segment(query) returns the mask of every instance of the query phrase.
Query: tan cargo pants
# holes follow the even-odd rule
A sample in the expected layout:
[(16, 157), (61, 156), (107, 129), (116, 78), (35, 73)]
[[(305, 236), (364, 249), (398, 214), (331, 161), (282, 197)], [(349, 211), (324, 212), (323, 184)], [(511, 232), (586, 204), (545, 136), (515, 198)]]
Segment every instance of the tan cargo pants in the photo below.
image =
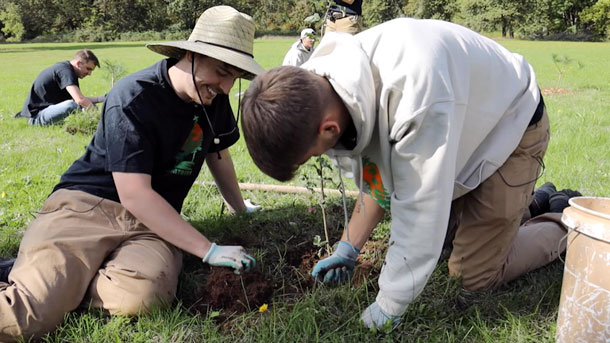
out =
[(563, 238), (567, 232), (560, 219), (561, 213), (548, 213), (522, 223), (522, 218), (529, 215), (528, 206), (531, 202), (536, 179), (539, 175), (542, 159), (549, 143), (549, 124), (546, 109), (539, 122), (528, 127), (519, 145), (504, 164), (490, 177), (473, 191), (453, 201), (450, 222), (458, 223), (453, 242), (453, 249), (448, 263), (450, 274), (462, 277), (463, 286), (468, 289), (475, 290), (491, 289), (514, 279), (527, 272), (547, 264), (556, 259), (565, 249), (565, 242)]
[(352, 34), (358, 33), (362, 31), (362, 16), (346, 16), (346, 17), (332, 21), (328, 17), (325, 21), (325, 25), (324, 34), (328, 32), (344, 32)]
[(21, 335), (26, 338), (39, 337), (52, 330), (63, 321), (64, 315), (81, 305), (102, 308), (113, 314), (133, 315), (149, 309), (151, 305), (171, 303), (175, 296), (179, 274), (182, 263), (182, 253), (149, 230), (118, 203), (78, 191), (58, 190), (47, 199), (37, 217), (27, 229), (21, 242), (16, 262), (9, 276), (9, 283), (0, 283), (0, 342), (11, 342)]

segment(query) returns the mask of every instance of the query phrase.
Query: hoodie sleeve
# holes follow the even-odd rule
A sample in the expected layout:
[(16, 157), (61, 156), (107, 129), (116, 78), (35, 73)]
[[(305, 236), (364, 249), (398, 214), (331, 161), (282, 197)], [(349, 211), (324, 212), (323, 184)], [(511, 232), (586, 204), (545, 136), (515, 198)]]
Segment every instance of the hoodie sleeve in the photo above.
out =
[(304, 58), (303, 54), (299, 51), (299, 40), (292, 45), (290, 49), (286, 54), (282, 63), (283, 66), (297, 66), (297, 67), (304, 63)]
[(394, 186), (391, 202), (392, 223), (389, 247), (379, 281), (380, 291), (376, 300), (383, 310), (393, 315), (401, 315), (409, 304), (421, 293), (436, 265), (442, 249), (449, 215), (455, 176), (456, 156), (458, 141), (454, 128), (464, 114), (464, 106), (458, 106), (450, 100), (432, 104), (415, 112), (397, 106), (396, 112), (406, 111), (410, 113), (407, 120), (399, 121), (393, 126), (391, 137), (395, 142), (391, 154), (391, 167)]
[(298, 54), (291, 48), (286, 54), (282, 63), (283, 66), (298, 66), (299, 64), (298, 58)]

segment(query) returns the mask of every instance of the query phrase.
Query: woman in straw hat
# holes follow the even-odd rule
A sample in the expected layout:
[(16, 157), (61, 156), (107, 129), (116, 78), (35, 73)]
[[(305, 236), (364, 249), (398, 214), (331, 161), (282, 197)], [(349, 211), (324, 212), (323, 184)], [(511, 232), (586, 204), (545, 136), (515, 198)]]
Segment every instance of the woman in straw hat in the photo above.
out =
[(131, 315), (146, 311), (156, 302), (171, 303), (175, 295), (182, 258), (182, 250), (197, 256), (206, 264), (233, 268), (236, 273), (246, 272), (255, 267), (255, 260), (240, 246), (222, 246), (212, 242), (180, 217), (181, 206), (205, 159), (231, 211), (250, 211), (255, 209), (242, 199), (228, 148), (238, 140), (239, 133), (227, 96), (236, 78), (252, 78), (263, 70), (253, 59), (254, 24), (251, 17), (226, 5), (207, 9), (199, 19), (188, 40), (147, 45), (149, 49), (170, 57), (119, 81), (107, 96), (99, 127), (85, 153), (65, 173), (24, 235), (17, 258), (7, 280), (0, 280), (0, 342), (14, 341), (20, 337), (40, 337), (60, 324), (65, 314), (81, 305), (102, 308), (110, 313)]

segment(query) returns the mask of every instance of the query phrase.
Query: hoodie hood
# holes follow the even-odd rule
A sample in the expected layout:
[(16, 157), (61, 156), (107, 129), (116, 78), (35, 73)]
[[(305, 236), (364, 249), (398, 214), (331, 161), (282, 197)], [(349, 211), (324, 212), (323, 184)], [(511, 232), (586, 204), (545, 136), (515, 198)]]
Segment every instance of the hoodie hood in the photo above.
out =
[[(356, 175), (360, 175), (359, 180), (354, 180), (358, 182), (359, 193), (363, 192), (362, 176), (359, 172), (362, 168), (362, 162), (361, 153), (370, 143), (376, 121), (376, 88), (369, 57), (361, 47), (360, 43), (353, 35), (345, 33), (330, 32), (325, 35), (308, 62), (300, 66), (303, 68), (328, 79), (332, 87), (339, 96), (348, 110), (356, 130), (357, 136), (356, 146), (351, 151), (339, 145), (326, 152), (339, 167), (339, 177), (343, 174), (347, 177), (352, 178)], [(345, 217), (345, 230), (349, 242), (348, 217), (344, 192), (342, 192)], [(364, 212), (364, 202), (361, 203)], [(334, 69), (333, 66), (342, 66)]]
[[(338, 146), (326, 152), (330, 156), (357, 156), (368, 146), (373, 132), (376, 114), (376, 89), (372, 70), (369, 59), (357, 40), (351, 34), (330, 32), (323, 38), (309, 60), (300, 67), (327, 78), (349, 111), (357, 132), (357, 144), (351, 151)], [(333, 68), (339, 64), (342, 68)]]

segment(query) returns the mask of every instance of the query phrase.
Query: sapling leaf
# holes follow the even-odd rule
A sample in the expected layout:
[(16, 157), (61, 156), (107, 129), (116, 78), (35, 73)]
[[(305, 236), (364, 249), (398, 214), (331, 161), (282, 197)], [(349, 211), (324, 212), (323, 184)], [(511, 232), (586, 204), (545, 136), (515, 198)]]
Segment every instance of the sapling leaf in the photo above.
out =
[(304, 21), (307, 23), (314, 23), (320, 21), (321, 18), (319, 14), (317, 13), (315, 13), (305, 18)]

